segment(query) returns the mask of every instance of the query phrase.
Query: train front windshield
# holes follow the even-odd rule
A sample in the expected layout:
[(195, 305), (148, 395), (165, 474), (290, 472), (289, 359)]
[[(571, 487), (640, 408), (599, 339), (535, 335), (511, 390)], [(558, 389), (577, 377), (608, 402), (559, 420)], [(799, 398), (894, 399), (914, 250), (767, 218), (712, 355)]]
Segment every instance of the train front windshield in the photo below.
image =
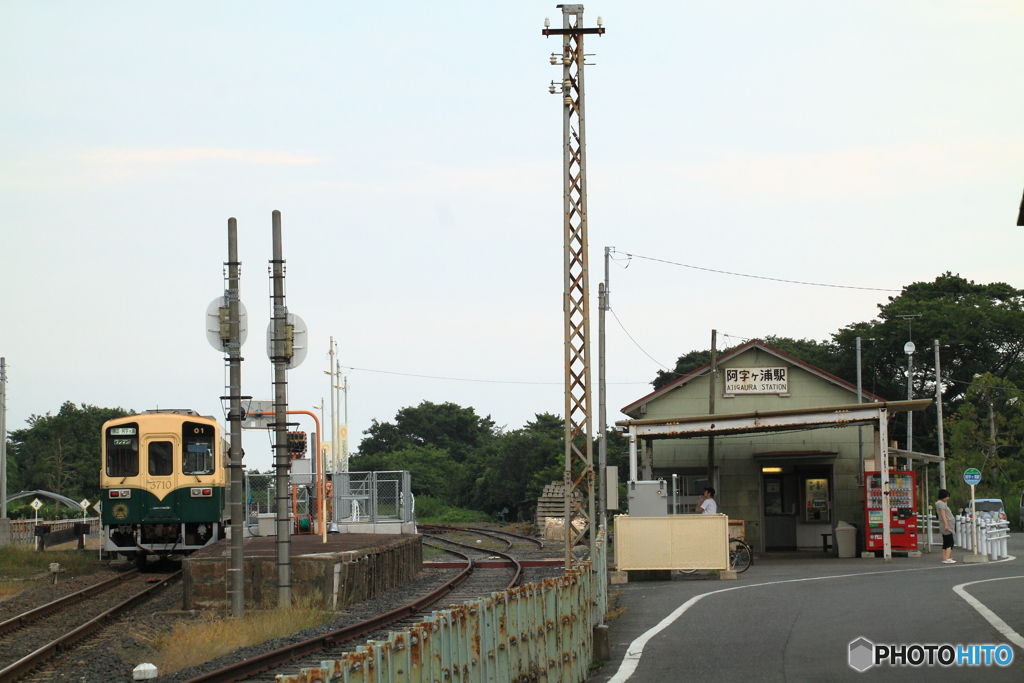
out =
[(139, 448), (138, 427), (135, 423), (108, 428), (106, 438), (106, 471), (108, 477), (133, 477), (139, 475)]
[(185, 422), (183, 426), (183, 473), (187, 475), (212, 475), (215, 470), (215, 440), (216, 436), (214, 427), (210, 425), (190, 422)]

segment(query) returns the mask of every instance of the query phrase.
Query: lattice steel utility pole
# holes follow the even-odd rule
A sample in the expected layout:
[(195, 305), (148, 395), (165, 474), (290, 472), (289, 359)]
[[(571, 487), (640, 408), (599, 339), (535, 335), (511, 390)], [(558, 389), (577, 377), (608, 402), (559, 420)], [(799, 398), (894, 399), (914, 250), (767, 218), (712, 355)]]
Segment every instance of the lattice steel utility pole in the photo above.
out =
[[(565, 444), (564, 496), (565, 506), (565, 567), (571, 569), (573, 561), (573, 548), (589, 535), (591, 556), (596, 556), (596, 530), (590, 378), (591, 374), (589, 355), (589, 298), (586, 170), (583, 35), (588, 34), (604, 34), (600, 17), (597, 28), (583, 28), (583, 4), (558, 5), (562, 11), (563, 27), (551, 29), (549, 20), (545, 20), (544, 36), (561, 35), (563, 39), (562, 51), (551, 55), (552, 65), (561, 64), (563, 71), (560, 89), (553, 81), (548, 91), (563, 95), (564, 284), (565, 414), (564, 440)], [(571, 523), (575, 520), (583, 521), (582, 527), (578, 532)], [(573, 494), (577, 492), (583, 493), (580, 500)]]

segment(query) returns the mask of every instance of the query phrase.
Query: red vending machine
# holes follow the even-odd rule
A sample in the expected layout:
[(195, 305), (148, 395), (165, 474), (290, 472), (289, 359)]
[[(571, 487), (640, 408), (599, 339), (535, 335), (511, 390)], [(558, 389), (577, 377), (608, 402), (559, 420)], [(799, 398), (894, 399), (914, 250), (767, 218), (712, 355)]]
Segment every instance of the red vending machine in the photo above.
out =
[(918, 550), (917, 523), (916, 477), (914, 472), (900, 471), (891, 471), (889, 475), (889, 510), (885, 511), (882, 499), (881, 476), (879, 472), (866, 472), (865, 531), (864, 538), (867, 551), (883, 551), (883, 514), (889, 514), (890, 520), (891, 550)]

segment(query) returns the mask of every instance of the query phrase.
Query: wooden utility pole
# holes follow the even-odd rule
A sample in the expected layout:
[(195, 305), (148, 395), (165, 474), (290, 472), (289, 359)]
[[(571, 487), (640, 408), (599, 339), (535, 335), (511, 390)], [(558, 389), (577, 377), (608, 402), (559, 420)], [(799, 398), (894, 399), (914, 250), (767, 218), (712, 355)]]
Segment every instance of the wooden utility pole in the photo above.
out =
[[(717, 378), (717, 330), (712, 329), (711, 342), (711, 356), (709, 376), (709, 415), (715, 415), (716, 380)], [(711, 434), (708, 441), (708, 463), (707, 478), (708, 482), (707, 486), (714, 487), (715, 447), (715, 436)]]

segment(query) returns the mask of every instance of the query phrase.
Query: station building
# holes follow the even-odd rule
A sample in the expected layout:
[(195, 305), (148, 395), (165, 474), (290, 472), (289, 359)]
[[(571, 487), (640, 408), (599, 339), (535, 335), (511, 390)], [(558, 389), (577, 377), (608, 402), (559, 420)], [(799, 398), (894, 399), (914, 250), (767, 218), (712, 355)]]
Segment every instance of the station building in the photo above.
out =
[[(787, 426), (782, 429), (715, 432), (715, 417), (709, 417), (710, 367), (709, 363), (622, 408), (631, 419), (616, 423), (621, 429), (639, 425), (683, 423), (707, 420), (712, 438), (692, 431), (682, 438), (640, 438), (637, 446), (639, 480), (665, 479), (671, 490), (674, 481), (679, 493), (675, 500), (669, 494), (669, 505), (677, 505), (677, 513), (692, 512), (708, 480), (709, 437), (714, 439), (714, 464), (711, 484), (717, 491), (718, 510), (733, 520), (745, 520), (745, 538), (756, 552), (817, 549), (820, 553), (840, 520), (863, 529), (864, 510), (863, 472), (875, 469), (879, 429), (862, 422), (855, 426), (843, 426), (843, 406), (858, 404), (856, 386), (761, 341), (752, 340), (718, 356), (715, 377), (715, 414), (724, 422), (727, 415), (756, 424), (758, 415), (787, 415)], [(863, 402), (889, 408), (889, 416), (898, 411), (920, 409), (927, 401), (887, 403), (871, 393), (863, 392)]]

